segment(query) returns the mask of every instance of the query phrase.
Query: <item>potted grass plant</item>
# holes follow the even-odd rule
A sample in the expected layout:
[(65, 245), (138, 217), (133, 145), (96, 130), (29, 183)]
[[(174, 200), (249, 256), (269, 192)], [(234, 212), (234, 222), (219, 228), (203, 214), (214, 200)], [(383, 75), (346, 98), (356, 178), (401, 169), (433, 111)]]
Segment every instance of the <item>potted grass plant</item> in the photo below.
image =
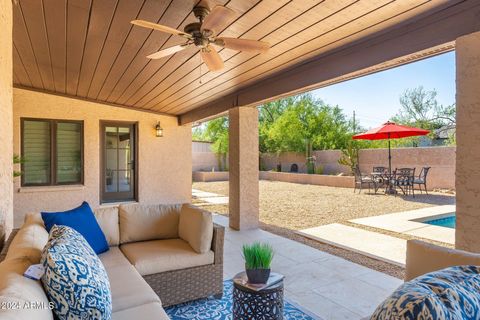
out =
[(274, 255), (274, 251), (270, 244), (256, 242), (249, 245), (243, 245), (242, 251), (245, 262), (245, 267), (247, 276), (249, 283), (256, 284), (262, 284), (267, 283), (268, 279), (270, 275), (270, 268), (272, 260)]

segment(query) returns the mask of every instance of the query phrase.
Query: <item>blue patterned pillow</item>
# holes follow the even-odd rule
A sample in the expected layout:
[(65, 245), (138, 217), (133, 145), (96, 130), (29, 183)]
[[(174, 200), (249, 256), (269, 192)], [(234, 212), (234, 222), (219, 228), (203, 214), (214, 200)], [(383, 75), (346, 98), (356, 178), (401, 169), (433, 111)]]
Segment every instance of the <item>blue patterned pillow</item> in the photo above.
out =
[(480, 266), (456, 266), (423, 275), (405, 283), (401, 286), (377, 308), (370, 320), (397, 319), (401, 320), (406, 319), (412, 320), (419, 319), (443, 319), (447, 320), (462, 319), (480, 319)]
[(45, 273), (41, 280), (50, 301), (54, 303), (53, 311), (60, 320), (69, 319), (96, 319), (100, 320), (111, 319), (112, 308), (110, 286), (107, 274), (102, 263), (83, 236), (70, 227), (54, 225), (50, 232), (49, 239), (43, 251), (41, 262), (45, 268)]

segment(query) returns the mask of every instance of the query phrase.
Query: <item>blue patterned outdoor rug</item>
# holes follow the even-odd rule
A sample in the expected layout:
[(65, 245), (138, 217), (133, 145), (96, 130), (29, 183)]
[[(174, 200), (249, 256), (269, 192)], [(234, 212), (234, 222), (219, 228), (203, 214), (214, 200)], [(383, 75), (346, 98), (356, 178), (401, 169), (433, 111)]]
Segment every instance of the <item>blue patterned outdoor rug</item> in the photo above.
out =
[[(165, 310), (169, 317), (173, 320), (232, 320), (232, 306), (233, 302), (232, 295), (232, 290), (233, 284), (232, 280), (226, 280), (224, 283), (224, 291), (223, 298), (219, 300), (213, 298), (202, 299), (173, 306), (167, 307)], [(319, 318), (300, 309), (299, 307), (285, 299), (284, 300), (284, 320), (319, 320)]]

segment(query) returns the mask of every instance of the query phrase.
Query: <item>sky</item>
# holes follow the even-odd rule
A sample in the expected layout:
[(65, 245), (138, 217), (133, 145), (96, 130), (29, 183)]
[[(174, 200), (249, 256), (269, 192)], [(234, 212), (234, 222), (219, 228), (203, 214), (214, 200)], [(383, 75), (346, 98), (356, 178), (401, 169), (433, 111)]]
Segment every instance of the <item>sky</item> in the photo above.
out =
[(428, 90), (437, 90), (437, 102), (443, 105), (449, 105), (455, 103), (455, 52), (444, 54), (391, 69), (333, 85), (312, 91), (314, 95), (330, 105), (337, 105), (343, 109), (345, 114), (351, 117), (354, 111), (361, 126), (368, 129), (379, 126), (397, 113), (400, 108), (399, 97), (406, 89), (422, 86)]

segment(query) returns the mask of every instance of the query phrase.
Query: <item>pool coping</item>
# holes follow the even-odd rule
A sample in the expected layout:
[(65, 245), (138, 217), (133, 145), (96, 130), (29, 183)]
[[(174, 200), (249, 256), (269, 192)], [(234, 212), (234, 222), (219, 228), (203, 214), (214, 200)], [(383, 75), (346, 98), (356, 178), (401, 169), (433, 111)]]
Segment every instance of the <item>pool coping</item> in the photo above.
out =
[(432, 225), (423, 223), (423, 221), (445, 217), (454, 213), (456, 209), (456, 205), (443, 205), (419, 209), (376, 216), (349, 220), (349, 222), (394, 232), (401, 233), (422, 238), (441, 242), (449, 244), (455, 244), (455, 229), (446, 227)]

